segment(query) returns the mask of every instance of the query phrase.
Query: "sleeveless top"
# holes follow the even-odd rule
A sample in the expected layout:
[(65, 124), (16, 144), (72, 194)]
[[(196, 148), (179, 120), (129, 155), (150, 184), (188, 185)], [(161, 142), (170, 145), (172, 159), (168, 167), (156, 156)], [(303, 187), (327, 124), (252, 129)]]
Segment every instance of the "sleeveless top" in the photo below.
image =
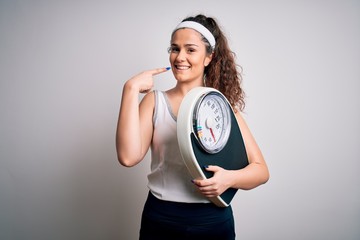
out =
[(154, 91), (155, 99), (155, 108), (153, 118), (153, 124), (154, 128), (151, 146), (151, 172), (148, 176), (148, 186), (153, 195), (159, 199), (167, 201), (190, 203), (207, 203), (210, 201), (198, 191), (195, 185), (191, 182), (192, 178), (187, 169), (182, 159), (178, 145), (177, 134), (176, 118), (171, 109), (166, 93), (159, 91)]

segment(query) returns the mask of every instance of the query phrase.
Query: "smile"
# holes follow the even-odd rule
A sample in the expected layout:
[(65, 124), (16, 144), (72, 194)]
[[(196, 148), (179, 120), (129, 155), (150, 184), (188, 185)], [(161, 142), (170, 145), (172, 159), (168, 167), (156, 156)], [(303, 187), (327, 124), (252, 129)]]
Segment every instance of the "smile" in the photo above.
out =
[(179, 65), (175, 65), (176, 69), (181, 70), (186, 70), (190, 69), (190, 66)]

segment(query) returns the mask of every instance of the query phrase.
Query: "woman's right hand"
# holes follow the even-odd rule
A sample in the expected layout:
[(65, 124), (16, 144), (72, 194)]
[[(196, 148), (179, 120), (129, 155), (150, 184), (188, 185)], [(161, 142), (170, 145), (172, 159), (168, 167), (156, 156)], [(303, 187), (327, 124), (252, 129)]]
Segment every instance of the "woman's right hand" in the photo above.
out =
[(127, 86), (131, 89), (136, 89), (140, 93), (146, 93), (150, 91), (154, 85), (153, 76), (157, 75), (164, 72), (168, 71), (170, 68), (158, 68), (156, 69), (144, 71), (136, 75), (127, 81), (125, 84)]

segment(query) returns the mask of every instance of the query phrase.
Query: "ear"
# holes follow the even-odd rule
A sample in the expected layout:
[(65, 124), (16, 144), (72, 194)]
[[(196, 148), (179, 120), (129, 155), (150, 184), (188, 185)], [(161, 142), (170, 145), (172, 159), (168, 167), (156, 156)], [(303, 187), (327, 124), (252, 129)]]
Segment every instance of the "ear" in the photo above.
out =
[(212, 54), (207, 55), (204, 61), (204, 66), (207, 67), (210, 63), (212, 59), (213, 55), (213, 53), (210, 53)]

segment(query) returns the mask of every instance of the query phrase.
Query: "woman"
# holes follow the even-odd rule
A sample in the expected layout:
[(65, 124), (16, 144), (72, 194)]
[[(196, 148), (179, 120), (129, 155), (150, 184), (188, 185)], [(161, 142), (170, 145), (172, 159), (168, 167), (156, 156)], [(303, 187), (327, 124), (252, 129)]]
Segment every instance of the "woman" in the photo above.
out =
[[(260, 149), (240, 113), (244, 106), (244, 94), (240, 85), (241, 77), (237, 69), (233, 54), (230, 50), (225, 37), (215, 20), (202, 15), (185, 19), (176, 27), (171, 36), (171, 44), (169, 50), (171, 68), (177, 82), (175, 87), (164, 92), (156, 91), (150, 91), (153, 86), (153, 76), (168, 71), (170, 68), (161, 68), (142, 72), (128, 80), (124, 85), (116, 137), (116, 145), (119, 162), (123, 165), (129, 167), (134, 166), (142, 160), (150, 147), (152, 155), (151, 172), (148, 176), (149, 195), (143, 211), (140, 234), (140, 239), (235, 239), (234, 220), (231, 207), (220, 208), (209, 202), (208, 197), (220, 196), (227, 188), (252, 189), (266, 182), (270, 176)], [(213, 177), (204, 180), (192, 179), (187, 170), (181, 158), (177, 141), (176, 128), (176, 118), (180, 104), (185, 95), (193, 88), (200, 86), (204, 86), (216, 88), (226, 96), (236, 113), (236, 117), (243, 136), (250, 165), (243, 169), (234, 171), (230, 171), (217, 166), (208, 166), (206, 170), (214, 173)], [(147, 93), (139, 105), (138, 100), (139, 93)]]

